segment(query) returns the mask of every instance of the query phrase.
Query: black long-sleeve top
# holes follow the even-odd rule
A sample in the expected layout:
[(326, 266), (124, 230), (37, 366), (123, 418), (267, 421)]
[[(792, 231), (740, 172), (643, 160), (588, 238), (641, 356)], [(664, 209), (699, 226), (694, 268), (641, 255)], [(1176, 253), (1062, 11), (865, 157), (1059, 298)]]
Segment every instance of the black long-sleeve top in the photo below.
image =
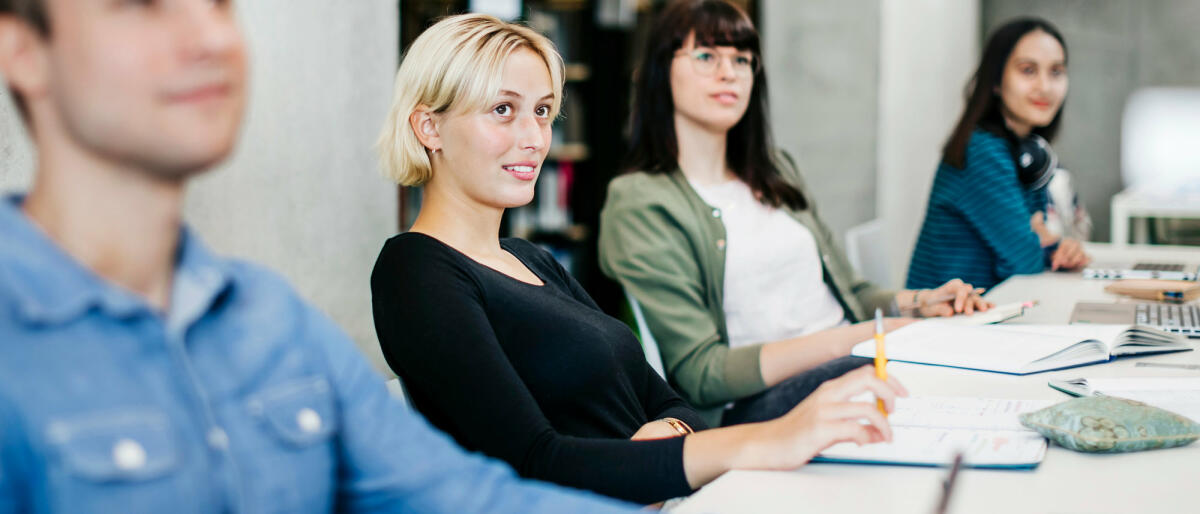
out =
[(690, 493), (683, 467), (683, 437), (638, 442), (627, 439), (644, 423), (673, 416), (700, 430), (704, 421), (647, 364), (637, 339), (625, 324), (603, 313), (572, 277), (546, 252), (521, 239), (503, 239), (500, 244), (543, 281), (543, 286), (528, 284), (479, 263), (435, 239), (417, 232), (393, 236), (383, 247), (371, 277), (375, 325), (386, 360), (403, 381), (415, 407), (435, 426), (453, 436), (464, 447), (507, 461), (522, 475), (646, 504)]

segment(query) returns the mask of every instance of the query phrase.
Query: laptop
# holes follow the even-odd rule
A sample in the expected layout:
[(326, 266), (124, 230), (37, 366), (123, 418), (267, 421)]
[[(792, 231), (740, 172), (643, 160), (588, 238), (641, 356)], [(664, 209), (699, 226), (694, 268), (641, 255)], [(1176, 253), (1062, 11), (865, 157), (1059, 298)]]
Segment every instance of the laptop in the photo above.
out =
[(1083, 278), (1090, 279), (1153, 279), (1197, 281), (1200, 274), (1200, 265), (1194, 264), (1150, 262), (1136, 262), (1138, 263), (1099, 264), (1092, 264), (1082, 271)]
[(1113, 324), (1122, 325), (1144, 325), (1183, 335), (1190, 338), (1200, 338), (1200, 305), (1195, 303), (1179, 304), (1155, 303), (1113, 303), (1077, 302), (1070, 318), (1070, 323)]

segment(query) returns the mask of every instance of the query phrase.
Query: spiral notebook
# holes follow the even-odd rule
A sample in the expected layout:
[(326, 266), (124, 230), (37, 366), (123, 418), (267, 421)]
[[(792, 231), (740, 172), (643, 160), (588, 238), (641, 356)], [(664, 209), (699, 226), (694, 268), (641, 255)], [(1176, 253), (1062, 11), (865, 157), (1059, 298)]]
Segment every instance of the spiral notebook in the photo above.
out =
[(947, 466), (960, 451), (964, 454), (964, 465), (979, 468), (1031, 469), (1043, 460), (1048, 444), (1041, 435), (1019, 424), (1018, 415), (1050, 405), (1053, 401), (972, 398), (932, 397), (898, 398), (895, 410), (887, 418), (893, 430), (893, 442), (859, 446), (853, 443), (840, 443), (829, 448), (814, 458), (814, 462), (909, 465), (914, 466)]

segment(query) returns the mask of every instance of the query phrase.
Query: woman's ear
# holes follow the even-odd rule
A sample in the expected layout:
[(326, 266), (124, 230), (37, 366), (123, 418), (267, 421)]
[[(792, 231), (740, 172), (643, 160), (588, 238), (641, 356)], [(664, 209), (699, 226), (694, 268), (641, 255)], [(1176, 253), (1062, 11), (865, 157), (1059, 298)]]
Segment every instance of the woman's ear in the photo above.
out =
[(409, 117), (409, 121), (411, 128), (421, 144), (432, 152), (440, 151), (442, 145), (439, 132), (438, 119), (429, 107), (422, 104), (417, 107)]

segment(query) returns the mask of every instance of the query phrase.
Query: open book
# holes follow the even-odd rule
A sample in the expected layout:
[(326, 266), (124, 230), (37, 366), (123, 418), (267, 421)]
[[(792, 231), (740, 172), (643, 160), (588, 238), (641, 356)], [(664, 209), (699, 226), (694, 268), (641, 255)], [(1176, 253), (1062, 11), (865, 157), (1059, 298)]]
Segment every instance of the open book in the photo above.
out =
[[(1107, 361), (1118, 356), (1192, 350), (1181, 336), (1144, 326), (1096, 325), (1004, 325), (968, 326), (945, 323), (938, 320), (926, 320), (911, 324), (886, 335), (886, 357), (890, 360), (1017, 374), (1027, 374)], [(874, 357), (874, 340), (857, 344), (850, 353), (857, 356)]]
[(1082, 378), (1066, 380), (1052, 380), (1047, 384), (1051, 387), (1075, 396), (1101, 395), (1124, 398), (1138, 401), (1176, 413), (1195, 421), (1200, 420), (1200, 377), (1121, 377), (1117, 378)]
[(814, 462), (831, 462), (936, 466), (949, 465), (960, 450), (964, 455), (963, 465), (988, 468), (1034, 468), (1043, 460), (1047, 446), (1046, 440), (1039, 434), (1022, 426), (1017, 418), (1019, 414), (1036, 410), (1055, 402), (1038, 400), (1008, 400), (948, 397), (912, 397), (898, 399), (895, 411), (888, 418), (893, 430), (893, 442), (860, 446), (853, 443), (840, 443), (827, 449), (815, 458)]

